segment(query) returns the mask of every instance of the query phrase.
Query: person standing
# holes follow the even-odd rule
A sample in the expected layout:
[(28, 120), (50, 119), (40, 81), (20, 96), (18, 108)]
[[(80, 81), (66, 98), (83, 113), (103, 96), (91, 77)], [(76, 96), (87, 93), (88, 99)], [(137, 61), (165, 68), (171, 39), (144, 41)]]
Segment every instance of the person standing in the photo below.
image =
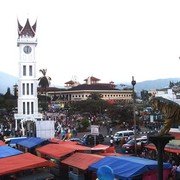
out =
[(112, 135), (113, 131), (112, 127), (110, 127), (109, 131), (110, 129), (110, 135)]
[(110, 142), (110, 146), (114, 146), (114, 141), (112, 136), (111, 135)]

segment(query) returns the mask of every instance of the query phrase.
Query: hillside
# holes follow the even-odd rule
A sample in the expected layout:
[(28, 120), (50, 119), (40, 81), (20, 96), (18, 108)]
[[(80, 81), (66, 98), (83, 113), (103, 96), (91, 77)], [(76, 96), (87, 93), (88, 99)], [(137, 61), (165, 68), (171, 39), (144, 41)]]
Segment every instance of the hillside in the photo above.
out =
[(12, 93), (13, 91), (13, 87), (16, 83), (17, 85), (18, 78), (16, 77), (3, 72), (0, 72), (0, 93), (4, 94), (4, 93), (8, 92), (7, 91), (8, 86), (11, 90)]
[[(135, 91), (138, 92), (142, 91), (142, 90), (159, 89), (164, 88), (169, 86), (170, 81), (175, 83), (179, 81), (180, 81), (180, 78), (168, 78), (166, 79), (148, 80), (147, 81), (137, 82), (135, 86)], [(18, 78), (16, 77), (3, 72), (0, 72), (0, 93), (4, 94), (7, 90), (8, 87), (10, 87), (12, 93), (13, 89), (13, 85), (17, 84), (18, 80)], [(128, 83), (124, 83), (127, 84), (127, 87), (133, 87)], [(118, 85), (117, 84), (117, 88), (122, 88), (122, 86)], [(57, 86), (58, 88), (58, 85)]]
[(168, 78), (166, 79), (149, 80), (140, 82), (137, 82), (136, 86), (135, 84), (135, 90), (138, 91), (146, 90), (155, 89), (160, 89), (169, 87), (169, 85), (170, 81), (175, 83), (179, 81), (180, 81), (180, 78)]
[[(175, 83), (179, 81), (180, 81), (180, 78), (169, 78), (165, 79), (160, 79), (154, 80), (150, 80), (139, 82), (136, 83), (135, 87), (135, 91), (137, 92), (141, 92), (143, 90), (147, 90), (160, 89), (169, 87), (169, 85), (170, 81)], [(127, 83), (127, 87), (132, 87), (132, 85), (128, 84)], [(121, 88), (119, 89), (123, 88), (122, 86), (118, 85), (117, 88)]]

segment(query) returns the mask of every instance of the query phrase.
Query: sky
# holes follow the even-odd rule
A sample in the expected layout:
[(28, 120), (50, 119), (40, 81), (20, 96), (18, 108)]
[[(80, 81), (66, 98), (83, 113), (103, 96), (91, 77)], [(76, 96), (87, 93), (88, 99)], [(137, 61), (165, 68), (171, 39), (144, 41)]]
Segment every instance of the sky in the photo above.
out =
[(169, 0), (30, 0), (7, 0), (1, 2), (0, 11), (0, 20), (1, 26), (0, 31), (1, 37), (0, 50), (0, 71), (16, 76), (18, 75), (19, 50), (17, 46), (17, 40), (18, 36), (17, 29), (17, 18), (23, 27), (28, 17), (32, 26), (37, 19), (37, 28), (36, 35), (38, 42), (36, 49), (37, 77), (41, 77), (40, 69), (47, 69), (47, 76), (52, 77), (51, 86), (64, 86), (64, 83), (70, 80), (75, 80), (81, 83), (89, 76), (93, 76), (100, 79), (102, 83), (108, 83), (112, 81), (116, 84), (124, 82), (130, 83), (133, 75), (137, 82), (149, 80), (168, 78), (180, 78), (180, 0)]

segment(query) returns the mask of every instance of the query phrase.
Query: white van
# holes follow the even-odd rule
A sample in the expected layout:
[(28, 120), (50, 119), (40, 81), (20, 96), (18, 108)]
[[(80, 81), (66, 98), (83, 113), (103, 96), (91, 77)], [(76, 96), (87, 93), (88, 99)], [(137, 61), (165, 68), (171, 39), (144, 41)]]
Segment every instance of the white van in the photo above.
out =
[(127, 139), (129, 137), (134, 136), (134, 131), (130, 130), (126, 130), (124, 131), (119, 131), (115, 133), (113, 137), (115, 143), (116, 142), (120, 142), (123, 138)]

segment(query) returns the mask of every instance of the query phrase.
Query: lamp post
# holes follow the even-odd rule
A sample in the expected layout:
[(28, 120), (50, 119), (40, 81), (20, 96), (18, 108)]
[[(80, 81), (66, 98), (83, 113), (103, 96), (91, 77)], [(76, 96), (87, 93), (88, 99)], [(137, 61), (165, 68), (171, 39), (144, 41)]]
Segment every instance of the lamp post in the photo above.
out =
[(137, 150), (136, 135), (136, 121), (135, 106), (135, 96), (134, 87), (136, 83), (135, 79), (134, 81), (134, 76), (132, 76), (132, 80), (131, 83), (133, 87), (133, 97), (132, 95), (133, 99), (133, 118), (134, 130), (134, 134), (135, 148), (135, 155), (137, 155)]

